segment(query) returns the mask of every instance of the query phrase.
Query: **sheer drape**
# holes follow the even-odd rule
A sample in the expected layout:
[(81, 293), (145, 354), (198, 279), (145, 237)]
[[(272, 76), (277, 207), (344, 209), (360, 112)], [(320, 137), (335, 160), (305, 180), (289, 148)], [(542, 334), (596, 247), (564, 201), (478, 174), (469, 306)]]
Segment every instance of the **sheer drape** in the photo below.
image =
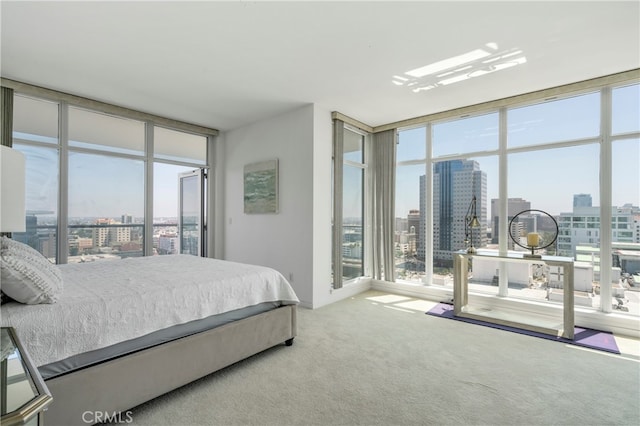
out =
[(395, 282), (394, 248), (395, 212), (395, 175), (396, 153), (396, 129), (373, 134), (372, 160), (373, 180), (372, 220), (373, 226), (373, 279)]
[(333, 268), (333, 281), (332, 285), (334, 289), (342, 288), (343, 267), (342, 260), (342, 228), (343, 176), (343, 163), (342, 156), (344, 141), (344, 122), (336, 119), (333, 123), (333, 192), (333, 232), (332, 242), (333, 248), (333, 254), (332, 258)]
[(11, 147), (12, 143), (13, 115), (13, 98), (14, 92), (12, 88), (1, 87), (0, 102), (1, 119), (0, 124), (0, 145)]

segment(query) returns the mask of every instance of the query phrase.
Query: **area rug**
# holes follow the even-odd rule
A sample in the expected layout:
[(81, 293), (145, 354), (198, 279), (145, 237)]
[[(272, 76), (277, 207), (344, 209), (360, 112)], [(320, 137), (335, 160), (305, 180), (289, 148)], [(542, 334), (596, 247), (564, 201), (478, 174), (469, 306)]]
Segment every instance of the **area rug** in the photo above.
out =
[(621, 354), (612, 333), (595, 330), (576, 326), (574, 329), (574, 338), (573, 340), (562, 337), (536, 332), (515, 327), (508, 326), (467, 318), (454, 316), (453, 305), (445, 303), (440, 303), (425, 313), (428, 315), (461, 321), (463, 322), (485, 326), (503, 330), (565, 343), (604, 351), (616, 354)]

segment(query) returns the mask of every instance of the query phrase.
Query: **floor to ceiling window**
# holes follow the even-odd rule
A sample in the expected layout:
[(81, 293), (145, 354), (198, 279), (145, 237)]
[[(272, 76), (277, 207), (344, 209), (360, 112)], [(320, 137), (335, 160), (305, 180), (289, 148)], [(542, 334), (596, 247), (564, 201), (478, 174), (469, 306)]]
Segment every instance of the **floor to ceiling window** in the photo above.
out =
[(333, 193), (332, 224), (333, 228), (332, 281), (332, 288), (341, 288), (344, 284), (355, 280), (368, 274), (367, 256), (370, 250), (367, 244), (369, 240), (367, 206), (370, 199), (367, 194), (368, 189), (367, 178), (368, 134), (345, 124), (342, 120), (334, 119)]
[(72, 263), (142, 256), (144, 247), (144, 208), (145, 122), (116, 117), (70, 106), (68, 110), (68, 173), (67, 188), (68, 198), (67, 225), (68, 253), (67, 262)]
[[(575, 304), (580, 307), (640, 315), (640, 189), (640, 172), (637, 164), (640, 152), (640, 85), (630, 84), (583, 91), (501, 106), (461, 117), (442, 118), (399, 130), (396, 171), (396, 238), (395, 243), (397, 281), (452, 289), (451, 253), (472, 246), (488, 250), (521, 250), (509, 235), (535, 230), (548, 240), (554, 233), (553, 219), (557, 221), (559, 234), (557, 239), (543, 254), (566, 256), (575, 259)], [(532, 265), (529, 271), (509, 273), (508, 296), (561, 304), (562, 297), (553, 294), (559, 280), (553, 278), (554, 272)], [(470, 290), (496, 295), (499, 277), (498, 265), (477, 265), (470, 278)], [(466, 225), (473, 198), (480, 227), (469, 229)], [(507, 226), (514, 217), (525, 210), (534, 210), (521, 216), (516, 232)], [(612, 254), (612, 266), (600, 261), (602, 249)], [(548, 213), (554, 218), (550, 221), (535, 209)], [(602, 232), (611, 234), (603, 247)]]
[(396, 217), (395, 224), (395, 256), (396, 278), (398, 280), (421, 283), (424, 279), (425, 267), (425, 251), (424, 238), (425, 234), (424, 223), (421, 219), (424, 215), (425, 210), (424, 201), (424, 178), (426, 174), (426, 127), (419, 127), (399, 132), (396, 150), (396, 175), (395, 208)]
[(364, 212), (365, 154), (364, 135), (345, 128), (344, 137), (343, 160), (343, 194), (342, 233), (343, 237), (342, 246), (342, 268), (344, 281), (359, 277), (364, 275), (364, 269), (365, 217)]
[[(452, 252), (471, 246), (482, 247), (487, 246), (487, 201), (497, 196), (497, 161), (494, 154), (485, 158), (486, 153), (495, 153), (498, 147), (498, 113), (491, 113), (434, 123), (432, 127), (433, 191), (432, 199), (433, 241), (433, 261), (434, 272), (448, 272), (452, 266)], [(475, 209), (479, 225), (471, 227), (466, 218), (473, 213), (470, 209)], [(491, 189), (490, 196), (487, 192), (488, 184)], [(492, 175), (490, 180), (487, 175)]]
[[(120, 115), (94, 110), (88, 107), (72, 105), (64, 95), (57, 102), (55, 93), (47, 99), (21, 93), (14, 93), (13, 147), (26, 155), (26, 223), (26, 233), (13, 233), (15, 238), (30, 245), (56, 263), (72, 263), (114, 259), (136, 256), (178, 253), (178, 179), (181, 173), (208, 169), (207, 154), (210, 137), (215, 131), (207, 134), (157, 126), (152, 115), (136, 114), (132, 119), (126, 110)], [(204, 239), (199, 233), (198, 240), (202, 244)], [(200, 195), (204, 203), (204, 187)]]
[[(197, 225), (189, 225), (189, 229), (179, 229), (181, 212), (180, 203), (180, 176), (198, 170), (206, 166), (207, 150), (207, 142), (205, 136), (183, 132), (154, 125), (154, 167), (153, 242), (154, 254), (166, 255), (185, 252), (193, 254), (199, 252), (198, 248), (203, 244), (202, 231)], [(203, 203), (204, 192), (201, 187), (196, 196), (196, 204)], [(197, 217), (193, 222), (197, 224), (202, 223), (202, 217)]]
[(179, 201), (179, 177), (182, 173), (186, 173), (192, 171), (193, 167), (158, 162), (154, 162), (154, 199), (153, 240), (154, 254), (162, 255), (177, 254), (180, 252), (180, 245), (178, 229)]
[[(612, 305), (619, 311), (626, 311), (640, 315), (640, 291), (637, 291), (640, 286), (640, 255), (637, 250), (640, 245), (640, 212), (638, 208), (640, 204), (640, 169), (638, 165), (640, 157), (640, 84), (636, 84), (613, 88), (611, 98), (612, 109), (611, 178), (611, 202), (615, 209), (612, 213), (611, 231), (612, 235), (612, 266), (615, 272), (612, 280), (618, 280), (612, 292), (612, 296), (615, 301)], [(637, 290), (632, 292), (628, 289)]]
[[(427, 126), (403, 130), (399, 132), (397, 151), (396, 178), (396, 269), (399, 280), (440, 284), (451, 283), (452, 252), (472, 246), (481, 248), (487, 245), (489, 222), (489, 200), (497, 198), (498, 191), (497, 182), (498, 162), (495, 153), (498, 146), (498, 116), (493, 113), (434, 123)], [(480, 226), (471, 228), (464, 222), (473, 203)]]
[[(57, 236), (59, 168), (58, 115), (59, 103), (22, 96), (14, 96), (13, 147), (25, 154), (26, 166), (26, 233), (13, 233), (13, 238), (29, 245), (39, 251), (51, 261), (56, 262), (58, 244)], [(39, 118), (34, 121), (34, 116)]]

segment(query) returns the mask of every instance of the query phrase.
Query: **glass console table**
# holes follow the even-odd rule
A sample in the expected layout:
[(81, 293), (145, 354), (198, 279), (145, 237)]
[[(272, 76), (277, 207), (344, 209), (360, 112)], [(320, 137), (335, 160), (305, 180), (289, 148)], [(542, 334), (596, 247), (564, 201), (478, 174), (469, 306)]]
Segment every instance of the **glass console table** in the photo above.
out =
[[(574, 335), (574, 268), (573, 259), (564, 257), (546, 256), (539, 258), (526, 257), (520, 254), (510, 254), (506, 256), (501, 256), (494, 252), (484, 253), (478, 250), (478, 253), (470, 254), (463, 252), (454, 253), (454, 315), (528, 330), (573, 339)], [(469, 305), (468, 290), (468, 274), (470, 261), (480, 258), (487, 260), (494, 260), (498, 262), (526, 262), (536, 264), (545, 264), (551, 266), (559, 266), (563, 268), (563, 320), (561, 324), (531, 321), (522, 316), (507, 313), (492, 309), (479, 309)]]
[(0, 398), (1, 414), (0, 423), (5, 426), (29, 424), (30, 425), (43, 425), (42, 412), (52, 401), (52, 397), (37, 369), (32, 362), (12, 327), (2, 327), (0, 331), (0, 349), (1, 353), (0, 370)]

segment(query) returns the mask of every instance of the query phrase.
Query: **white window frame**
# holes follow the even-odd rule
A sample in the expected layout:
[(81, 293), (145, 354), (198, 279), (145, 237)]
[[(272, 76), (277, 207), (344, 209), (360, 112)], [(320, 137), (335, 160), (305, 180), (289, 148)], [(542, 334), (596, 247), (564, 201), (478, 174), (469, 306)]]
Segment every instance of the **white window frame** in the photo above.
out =
[[(628, 73), (621, 75), (608, 76), (588, 82), (577, 83), (561, 88), (557, 88), (457, 110), (385, 125), (374, 129), (379, 132), (396, 126), (400, 132), (421, 126), (427, 127), (426, 132), (426, 195), (427, 204), (432, 203), (433, 197), (433, 163), (438, 161), (498, 155), (499, 165), (499, 201), (500, 217), (507, 217), (508, 204), (507, 165), (508, 154), (595, 144), (600, 146), (600, 229), (600, 250), (604, 253), (612, 253), (612, 235), (609, 229), (603, 229), (601, 225), (611, 223), (612, 217), (611, 207), (612, 201), (612, 142), (619, 140), (640, 138), (640, 131), (612, 135), (611, 123), (613, 118), (611, 107), (611, 94), (614, 89), (640, 83), (639, 78), (629, 78)], [(596, 91), (600, 92), (601, 129), (599, 134), (594, 137), (546, 143), (541, 145), (507, 148), (507, 110), (552, 100), (572, 97)], [(495, 150), (467, 152), (463, 154), (444, 156), (434, 159), (432, 155), (432, 135), (431, 126), (435, 123), (489, 113), (499, 111), (499, 147)], [(425, 236), (425, 278), (422, 286), (407, 282), (391, 283), (376, 281), (373, 288), (440, 300), (452, 299), (452, 290), (431, 284), (433, 280), (433, 218), (428, 213)], [(610, 329), (623, 324), (634, 323), (627, 326), (623, 325), (626, 335), (633, 329), (637, 335), (637, 317), (612, 312), (612, 307), (604, 302), (598, 311), (576, 307), (576, 322), (584, 325)], [(600, 280), (608, 285), (601, 285), (601, 300), (608, 300), (612, 295), (611, 276), (611, 256), (601, 256), (601, 264), (602, 274)], [(507, 221), (501, 221), (501, 228), (499, 234), (499, 251), (506, 252), (508, 240)], [(517, 302), (505, 300), (508, 309), (513, 309), (517, 305), (526, 305), (526, 309), (535, 311), (533, 304), (522, 301)], [(397, 165), (420, 164), (422, 159), (400, 161)], [(499, 280), (506, 280), (506, 276), (501, 275)], [(622, 321), (618, 316), (626, 318)]]
[[(153, 163), (158, 162), (180, 165), (209, 170), (214, 160), (214, 145), (218, 130), (181, 122), (121, 107), (7, 79), (1, 79), (2, 86), (14, 89), (13, 94), (58, 103), (58, 145), (20, 140), (20, 143), (28, 145), (54, 147), (59, 149), (58, 213), (56, 235), (57, 240), (56, 255), (56, 263), (61, 264), (67, 263), (68, 257), (68, 152), (81, 152), (125, 158), (137, 159), (144, 162), (144, 225), (143, 255), (148, 256), (153, 254)], [(118, 153), (84, 147), (68, 147), (69, 129), (68, 111), (70, 106), (125, 119), (129, 119), (143, 122), (145, 126), (145, 152), (140, 155)], [(153, 126), (158, 126), (182, 132), (192, 133), (207, 138), (207, 165), (179, 161), (161, 159), (154, 159), (153, 146)], [(207, 209), (209, 223), (214, 223), (213, 207)], [(212, 232), (207, 235), (207, 247), (214, 247)], [(207, 198), (213, 199), (213, 185), (209, 184)]]

